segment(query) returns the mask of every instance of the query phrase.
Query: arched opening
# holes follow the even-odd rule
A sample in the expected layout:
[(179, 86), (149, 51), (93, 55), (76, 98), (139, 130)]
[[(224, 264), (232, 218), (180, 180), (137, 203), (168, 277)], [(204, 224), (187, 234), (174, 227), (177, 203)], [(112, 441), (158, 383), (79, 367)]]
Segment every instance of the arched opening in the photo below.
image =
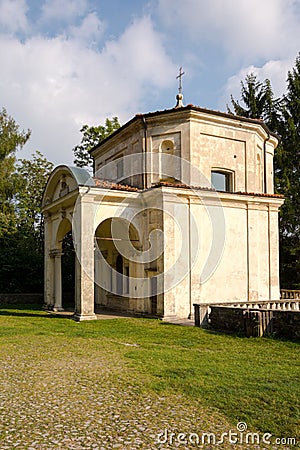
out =
[(72, 226), (70, 221), (64, 217), (60, 223), (57, 231), (56, 246), (54, 253), (55, 279), (54, 283), (55, 285), (55, 294), (54, 309), (59, 310), (68, 310), (75, 311), (75, 253), (72, 234)]
[(117, 294), (119, 295), (123, 295), (123, 257), (119, 254), (118, 253), (116, 260), (116, 267), (117, 275), (116, 273), (117, 279)]
[[(78, 186), (95, 187), (95, 181), (85, 169), (61, 165), (54, 169), (48, 180), (44, 193), (42, 203), (42, 210), (45, 217), (45, 268), (44, 275), (45, 297), (45, 306), (49, 309), (58, 310), (71, 307), (75, 312), (74, 318), (79, 321), (95, 319), (93, 300), (94, 296), (93, 273), (94, 264), (93, 243), (93, 222), (88, 219), (92, 207), (90, 202), (82, 200), (78, 190)], [(74, 252), (71, 234), (73, 218), (81, 208), (85, 212), (76, 219), (76, 238), (75, 247), (78, 251), (78, 255)], [(87, 245), (80, 245), (83, 240)], [(76, 276), (73, 275), (76, 270)]]
[(96, 247), (95, 258), (95, 311), (98, 312), (103, 308), (108, 309), (121, 310), (125, 311), (129, 310), (130, 294), (130, 289), (133, 289), (130, 285), (130, 276), (138, 276), (137, 269), (138, 264), (130, 260), (130, 252), (140, 249), (140, 245), (138, 233), (135, 227), (126, 220), (118, 218), (110, 218), (103, 221), (97, 228), (95, 234)]
[(116, 260), (116, 269), (118, 273), (123, 274), (123, 258), (119, 253)]

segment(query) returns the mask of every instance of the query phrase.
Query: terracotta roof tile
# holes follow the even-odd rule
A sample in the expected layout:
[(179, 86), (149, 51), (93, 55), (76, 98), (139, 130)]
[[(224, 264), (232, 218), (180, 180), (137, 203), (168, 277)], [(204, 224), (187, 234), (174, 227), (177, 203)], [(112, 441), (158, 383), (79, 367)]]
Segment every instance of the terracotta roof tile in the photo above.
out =
[(262, 193), (244, 192), (235, 192), (236, 194), (243, 195), (257, 196), (262, 197), (280, 198), (284, 198), (284, 195), (278, 194)]
[(156, 183), (151, 186), (151, 188), (162, 187), (168, 187), (190, 189), (206, 190), (215, 191), (215, 189), (206, 187), (194, 186), (187, 185), (183, 183), (177, 182), (167, 182), (161, 181), (157, 183)]
[[(97, 178), (93, 178), (95, 183), (96, 187), (113, 190), (116, 190), (132, 192), (138, 192), (138, 191), (142, 192), (142, 190), (136, 187), (123, 184), (119, 183), (115, 183)], [(183, 183), (177, 182), (174, 183), (161, 181), (154, 184), (147, 190), (154, 189), (160, 187), (167, 187), (198, 190), (217, 192), (224, 192), (222, 191), (216, 191), (215, 189), (207, 187), (195, 186), (194, 185), (190, 186)], [(284, 198), (284, 196), (280, 194), (261, 193), (245, 192), (239, 191), (237, 192), (225, 192), (227, 193), (237, 195), (264, 197), (275, 198)]]
[[(222, 191), (218, 191), (213, 188), (204, 187), (198, 186), (190, 186), (182, 183), (178, 183), (164, 182), (162, 181), (157, 183), (152, 186), (153, 188), (158, 187), (170, 187), (181, 188), (197, 190), (213, 191), (218, 192), (224, 192)], [(237, 195), (247, 195), (261, 197), (280, 198), (284, 198), (284, 196), (280, 194), (261, 193), (245, 192), (240, 191), (236, 192), (225, 192), (227, 193)]]
[(96, 187), (108, 189), (113, 190), (118, 190), (134, 192), (139, 191), (139, 189), (135, 187), (119, 183), (116, 183), (104, 180), (97, 178), (93, 177)]

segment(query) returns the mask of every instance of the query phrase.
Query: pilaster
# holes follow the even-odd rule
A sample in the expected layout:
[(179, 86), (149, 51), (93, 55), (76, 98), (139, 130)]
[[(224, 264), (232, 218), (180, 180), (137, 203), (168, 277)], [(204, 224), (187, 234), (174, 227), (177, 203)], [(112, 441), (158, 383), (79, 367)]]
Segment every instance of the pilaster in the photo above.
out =
[(89, 197), (88, 194), (82, 194), (77, 201), (73, 217), (73, 228), (75, 239), (74, 245), (76, 253), (75, 270), (75, 312), (74, 319), (79, 321), (96, 319), (94, 308), (94, 220), (93, 197)]

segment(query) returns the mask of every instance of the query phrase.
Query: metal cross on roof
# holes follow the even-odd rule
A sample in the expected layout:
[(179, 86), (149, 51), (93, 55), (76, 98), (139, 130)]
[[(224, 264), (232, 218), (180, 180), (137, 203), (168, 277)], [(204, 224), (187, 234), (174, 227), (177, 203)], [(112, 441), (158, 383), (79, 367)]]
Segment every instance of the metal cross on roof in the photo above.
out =
[(182, 76), (186, 73), (182, 71), (182, 65), (179, 70), (179, 75), (175, 78), (178, 79), (179, 79), (179, 84), (178, 91), (181, 95), (182, 91)]

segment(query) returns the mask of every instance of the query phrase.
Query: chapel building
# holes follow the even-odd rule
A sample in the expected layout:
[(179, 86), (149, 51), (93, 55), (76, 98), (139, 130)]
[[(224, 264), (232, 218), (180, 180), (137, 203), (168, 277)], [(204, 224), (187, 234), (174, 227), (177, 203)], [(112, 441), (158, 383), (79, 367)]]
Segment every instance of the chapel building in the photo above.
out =
[(278, 211), (283, 202), (282, 196), (274, 194), (273, 156), (278, 142), (276, 137), (261, 120), (249, 119), (190, 105), (183, 106), (179, 94), (176, 108), (137, 115), (90, 151), (94, 161), (93, 175), (81, 167), (57, 166), (48, 180), (43, 199), (43, 212), (45, 219), (45, 304), (48, 309), (61, 310), (64, 305), (61, 264), (62, 257), (62, 242), (67, 232), (72, 231), (75, 251), (75, 272), (74, 317), (78, 320), (95, 319), (96, 313), (105, 309), (163, 318), (191, 318), (193, 314), (193, 303), (229, 303), (279, 299)]

